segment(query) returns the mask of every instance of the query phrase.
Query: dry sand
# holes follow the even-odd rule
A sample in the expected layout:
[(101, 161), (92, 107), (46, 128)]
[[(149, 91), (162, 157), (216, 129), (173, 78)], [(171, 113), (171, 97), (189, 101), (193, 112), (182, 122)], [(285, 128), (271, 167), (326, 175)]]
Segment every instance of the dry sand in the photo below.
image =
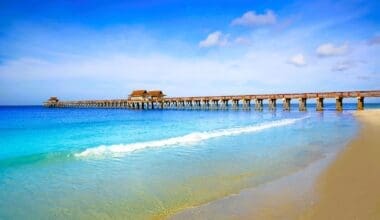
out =
[(380, 110), (367, 110), (355, 112), (362, 126), (358, 136), (337, 156), (330, 155), (325, 159), (313, 164), (301, 171), (273, 182), (255, 188), (244, 190), (238, 194), (221, 199), (202, 206), (186, 210), (171, 217), (175, 219), (319, 219), (380, 219)]
[(321, 176), (317, 182), (317, 192), (319, 196), (319, 200), (308, 210), (301, 217), (301, 219), (380, 219), (380, 110), (367, 110), (358, 112), (357, 111), (356, 115), (362, 123), (362, 128), (358, 137), (353, 140)]

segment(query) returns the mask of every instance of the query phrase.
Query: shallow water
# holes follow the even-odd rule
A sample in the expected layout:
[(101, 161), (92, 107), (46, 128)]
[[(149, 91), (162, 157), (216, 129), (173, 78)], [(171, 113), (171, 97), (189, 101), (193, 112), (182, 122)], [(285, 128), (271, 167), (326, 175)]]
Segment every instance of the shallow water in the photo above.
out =
[(280, 110), (276, 112), (234, 111), (183, 111), (170, 110), (134, 111), (122, 109), (50, 109), (39, 107), (0, 107), (0, 219), (62, 219), (66, 218), (107, 219), (165, 217), (185, 208), (202, 204), (239, 191), (244, 188), (255, 186), (294, 172), (323, 157), (327, 153), (338, 150), (356, 134), (358, 124), (348, 110), (341, 113), (327, 110), (321, 113), (311, 110), (307, 112), (284, 112)]

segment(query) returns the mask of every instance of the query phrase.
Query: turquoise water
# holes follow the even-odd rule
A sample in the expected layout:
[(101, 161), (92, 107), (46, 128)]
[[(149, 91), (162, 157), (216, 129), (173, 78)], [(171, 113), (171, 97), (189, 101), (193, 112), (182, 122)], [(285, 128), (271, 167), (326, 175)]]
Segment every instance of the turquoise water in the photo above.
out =
[(202, 204), (239, 191), (244, 188), (255, 186), (294, 172), (323, 157), (342, 148), (357, 132), (358, 124), (350, 111), (338, 112), (328, 110), (321, 113), (311, 110), (307, 112), (284, 112), (280, 110), (276, 112), (234, 111), (214, 111), (168, 110), (136, 111), (121, 109), (51, 109), (39, 107), (0, 107), (0, 219), (65, 219), (69, 218), (94, 219), (143, 219), (168, 216), (185, 208)]

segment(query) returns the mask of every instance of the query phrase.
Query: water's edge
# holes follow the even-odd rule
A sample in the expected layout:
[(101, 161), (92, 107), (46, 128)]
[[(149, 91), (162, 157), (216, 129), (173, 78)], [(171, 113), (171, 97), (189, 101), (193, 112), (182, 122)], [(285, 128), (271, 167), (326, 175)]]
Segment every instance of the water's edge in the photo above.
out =
[[(342, 147), (336, 149), (336, 151), (325, 154), (323, 158), (312, 162), (303, 168), (284, 176), (280, 177), (268, 182), (242, 189), (238, 192), (226, 196), (200, 205), (185, 208), (169, 216), (168, 219), (176, 220), (185, 219), (228, 219), (235, 218), (244, 219), (267, 218), (279, 214), (269, 213), (265, 213), (269, 210), (274, 210), (274, 207), (266, 207), (267, 205), (274, 206), (283, 206), (283, 203), (291, 204), (296, 210), (286, 211), (287, 213), (295, 216), (286, 216), (288, 217), (295, 218), (314, 203), (318, 201), (318, 194), (315, 192), (316, 182), (320, 176), (335, 160), (338, 155), (342, 153), (352, 140), (354, 140), (360, 133), (362, 129), (362, 125), (359, 120), (355, 117), (355, 121), (359, 123), (359, 128)], [(282, 200), (277, 203), (265, 204), (264, 200), (272, 197), (274, 202), (277, 196), (282, 194), (285, 191), (293, 193), (287, 195), (286, 201)]]

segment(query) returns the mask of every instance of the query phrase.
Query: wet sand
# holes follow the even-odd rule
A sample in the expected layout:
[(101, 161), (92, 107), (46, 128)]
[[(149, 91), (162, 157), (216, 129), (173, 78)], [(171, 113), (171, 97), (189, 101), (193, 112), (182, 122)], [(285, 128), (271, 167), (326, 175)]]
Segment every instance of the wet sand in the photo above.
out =
[(310, 165), (304, 169), (294, 174), (255, 188), (243, 190), (239, 194), (230, 196), (201, 206), (188, 209), (175, 215), (171, 219), (380, 219), (380, 110), (368, 110), (355, 113), (361, 123), (361, 129), (357, 137), (352, 140), (342, 152), (337, 155), (329, 155), (324, 159)]
[(359, 120), (362, 124), (362, 128), (358, 137), (353, 140), (321, 176), (318, 180), (316, 189), (319, 196), (319, 201), (315, 204), (300, 217), (303, 219), (380, 219), (380, 110), (368, 110), (355, 113)]
[(219, 200), (201, 206), (188, 209), (172, 217), (172, 219), (248, 219), (295, 219), (300, 214), (300, 210), (304, 210), (312, 204), (314, 196), (313, 186), (321, 171), (327, 167), (328, 161), (334, 159), (333, 154), (326, 158), (310, 165), (304, 169), (289, 176), (286, 176), (272, 182), (253, 188), (243, 190), (238, 194), (229, 196)]

